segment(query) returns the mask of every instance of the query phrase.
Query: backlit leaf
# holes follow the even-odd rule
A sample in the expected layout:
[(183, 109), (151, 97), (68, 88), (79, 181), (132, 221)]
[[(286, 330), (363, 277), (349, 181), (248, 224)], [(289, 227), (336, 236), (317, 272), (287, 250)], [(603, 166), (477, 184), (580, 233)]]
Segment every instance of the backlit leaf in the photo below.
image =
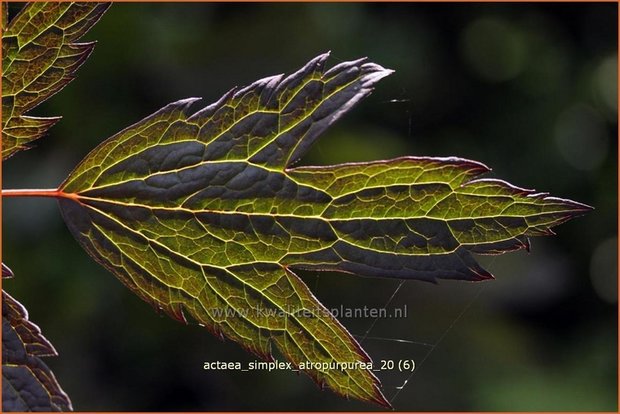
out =
[[(137, 295), (178, 320), (194, 319), (216, 334), (233, 339), (255, 354), (269, 359), (273, 345), (291, 362), (364, 362), (369, 358), (350, 335), (322, 306), (293, 271), (300, 269), (341, 271), (361, 275), (433, 281), (442, 278), (476, 281), (493, 277), (475, 262), (472, 253), (499, 253), (529, 246), (527, 236), (550, 234), (549, 228), (586, 211), (588, 206), (520, 189), (498, 180), (478, 178), (489, 169), (480, 163), (456, 158), (406, 157), (392, 160), (318, 167), (292, 167), (326, 128), (370, 92), (376, 82), (392, 72), (363, 59), (340, 64), (326, 71), (324, 67), (327, 55), (319, 56), (293, 75), (265, 78), (237, 91), (232, 90), (215, 103), (193, 113), (188, 109), (197, 99), (186, 99), (169, 105), (102, 143), (84, 159), (61, 186), (60, 208), (71, 232), (92, 257), (112, 272)], [(371, 370), (363, 368), (340, 370), (326, 366), (306, 370), (315, 380), (348, 397), (388, 405)]]
[[(84, 43), (76, 43), (98, 20), (108, 7), (109, 3), (30, 2), (8, 24), (2, 35), (2, 160), (6, 159), (18, 151), (27, 149), (30, 142), (42, 137), (61, 117), (32, 117), (25, 114), (68, 84), (74, 77), (74, 73), (86, 59), (94, 47), (94, 42)], [(7, 17), (3, 11), (3, 20)]]
[(56, 351), (46, 338), (42, 336), (39, 328), (28, 320), (28, 314), (24, 307), (7, 293), (2, 290), (2, 314), (3, 318), (2, 343), (2, 406), (3, 412), (12, 411), (63, 411), (72, 410), (71, 402), (59, 385), (51, 371), (40, 358), (48, 356), (57, 356)]
[(2, 278), (11, 278), (14, 276), (12, 271), (8, 266), (3, 263), (2, 264)]

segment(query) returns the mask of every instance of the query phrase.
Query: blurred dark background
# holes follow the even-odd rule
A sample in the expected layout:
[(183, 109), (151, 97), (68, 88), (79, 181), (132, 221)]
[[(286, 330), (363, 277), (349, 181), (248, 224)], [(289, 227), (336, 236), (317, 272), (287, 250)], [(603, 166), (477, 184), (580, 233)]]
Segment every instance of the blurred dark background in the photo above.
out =
[[(331, 64), (364, 56), (397, 72), (380, 82), (375, 92), (323, 136), (303, 163), (317, 164), (378, 159), (407, 155), (459, 156), (481, 161), (493, 168), (491, 176), (592, 205), (596, 210), (557, 228), (558, 236), (532, 239), (532, 251), (480, 258), (498, 279), (481, 284), (404, 282), (388, 308), (407, 306), (408, 318), (378, 320), (363, 343), (373, 360), (415, 358), (419, 367), (393, 402), (397, 410), (556, 410), (617, 411), (617, 4), (166, 4), (115, 4), (85, 39), (97, 39), (99, 44), (72, 84), (34, 111), (34, 115), (63, 115), (63, 120), (32, 150), (16, 155), (3, 165), (4, 188), (56, 187), (84, 155), (105, 138), (174, 100), (201, 95), (206, 106), (230, 88), (274, 73), (291, 72), (322, 51), (332, 50)], [(198, 326), (184, 326), (154, 312), (86, 255), (66, 230), (53, 200), (7, 199), (3, 204), (3, 258), (17, 276), (3, 287), (23, 303), (61, 355), (46, 360), (78, 410), (335, 410), (374, 410), (379, 408), (320, 391), (306, 376), (286, 372), (203, 371), (203, 361), (253, 361), (253, 357), (231, 342), (221, 342)], [(400, 281), (311, 272), (301, 275), (326, 306), (383, 306), (398, 288)], [(408, 376), (397, 372), (380, 372), (386, 396), (390, 399)], [(353, 334), (364, 335), (373, 319), (341, 319)]]

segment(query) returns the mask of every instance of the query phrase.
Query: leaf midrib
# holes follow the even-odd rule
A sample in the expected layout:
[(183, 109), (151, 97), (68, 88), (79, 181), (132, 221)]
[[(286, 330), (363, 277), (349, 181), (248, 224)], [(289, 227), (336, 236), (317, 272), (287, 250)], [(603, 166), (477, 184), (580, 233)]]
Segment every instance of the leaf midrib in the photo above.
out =
[[(376, 221), (393, 220), (416, 219), (425, 219), (442, 221), (447, 222), (467, 220), (478, 220), (504, 218), (524, 218), (523, 216), (515, 215), (506, 215), (502, 213), (511, 206), (505, 207), (500, 214), (495, 215), (468, 217), (457, 217), (448, 219), (436, 216), (420, 215), (415, 217), (407, 216), (399, 217), (395, 216), (391, 217), (379, 217), (363, 216), (336, 218), (329, 218), (322, 215), (299, 215), (279, 213), (264, 213), (218, 210), (194, 210), (183, 207), (175, 207), (153, 206), (145, 204), (124, 202), (119, 200), (91, 197), (80, 194), (76, 194), (76, 198), (79, 200), (99, 202), (113, 204), (128, 207), (142, 208), (155, 211), (176, 211), (190, 214), (205, 213), (225, 215), (263, 216), (274, 217), (323, 220), (327, 223), (334, 221), (357, 221), (361, 220)], [(564, 210), (549, 210), (536, 213), (528, 214), (526, 218), (535, 217), (540, 217), (557, 214), (564, 214)], [(489, 198), (486, 196), (479, 196), (474, 194), (460, 193), (454, 191), (446, 196), (453, 194), (465, 194), (472, 197)], [(516, 203), (518, 202), (507, 196), (493, 196), (495, 197), (509, 199)], [(434, 205), (431, 210), (437, 206)], [(378, 188), (386, 188), (384, 187), (375, 187)], [(438, 203), (442, 201), (441, 198)]]

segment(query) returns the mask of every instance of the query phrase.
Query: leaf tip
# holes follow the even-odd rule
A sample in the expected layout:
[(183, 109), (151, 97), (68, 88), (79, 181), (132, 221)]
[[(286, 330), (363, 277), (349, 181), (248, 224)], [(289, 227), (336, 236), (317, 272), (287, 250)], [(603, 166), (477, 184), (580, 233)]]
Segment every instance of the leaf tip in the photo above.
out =
[(362, 64), (361, 68), (365, 75), (366, 79), (373, 84), (386, 77), (394, 73), (395, 71), (391, 69), (383, 68), (385, 67), (375, 63), (370, 62)]
[(2, 278), (10, 278), (14, 277), (14, 275), (12, 271), (8, 266), (3, 263), (2, 264)]
[(546, 196), (548, 197), (544, 197), (544, 201), (554, 203), (562, 209), (560, 212), (561, 216), (557, 223), (560, 224), (577, 217), (582, 216), (594, 210), (595, 208), (589, 205), (568, 199), (559, 198), (555, 197), (550, 197)]
[(496, 278), (491, 273), (481, 267), (479, 267), (475, 269), (471, 269), (474, 275), (472, 279), (472, 281), (476, 281), (493, 280)]
[(565, 205), (570, 209), (570, 211), (577, 215), (582, 215), (594, 210), (595, 210), (595, 207), (582, 203), (571, 200), (565, 200), (567, 199), (563, 200)]
[(176, 103), (178, 106), (186, 108), (190, 106), (194, 103), (201, 100), (203, 98), (199, 97), (190, 97), (188, 98), (182, 99), (176, 102)]
[(388, 401), (378, 387), (376, 387), (375, 390), (375, 394), (371, 400), (373, 402), (387, 409), (393, 410), (394, 409), (390, 402)]

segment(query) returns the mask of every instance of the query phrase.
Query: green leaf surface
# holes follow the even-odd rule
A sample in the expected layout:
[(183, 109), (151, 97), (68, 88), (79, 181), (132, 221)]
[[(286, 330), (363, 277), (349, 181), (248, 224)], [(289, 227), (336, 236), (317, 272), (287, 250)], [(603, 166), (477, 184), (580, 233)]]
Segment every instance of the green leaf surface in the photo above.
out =
[(28, 319), (28, 314), (23, 306), (3, 290), (2, 295), (2, 314), (3, 318), (2, 341), (2, 408), (4, 412), (13, 411), (65, 411), (72, 410), (71, 402), (59, 385), (50, 369), (42, 362), (41, 357), (56, 356), (56, 351), (46, 338), (42, 335), (39, 328)]
[[(84, 43), (76, 43), (98, 20), (108, 7), (109, 3), (32, 2), (27, 4), (8, 24), (2, 35), (2, 160), (6, 159), (18, 151), (27, 149), (29, 143), (42, 137), (61, 117), (32, 117), (25, 114), (60, 90), (72, 80), (75, 72), (87, 58), (94, 48), (94, 42)], [(3, 20), (7, 16), (3, 12)]]
[[(370, 92), (376, 82), (392, 72), (363, 59), (325, 69), (326, 55), (321, 55), (292, 75), (270, 77), (225, 95), (217, 102), (193, 113), (189, 108), (197, 99), (193, 98), (175, 102), (105, 141), (88, 155), (61, 186), (60, 208), (72, 233), (94, 259), (107, 268), (140, 297), (178, 320), (194, 319), (218, 335), (233, 339), (255, 354), (270, 359), (272, 346), (297, 365), (307, 362), (362, 362), (370, 360), (350, 334), (327, 312), (293, 271), (300, 269), (341, 271), (359, 275), (435, 281), (441, 278), (476, 281), (493, 277), (475, 262), (472, 253), (492, 254), (528, 247), (527, 236), (550, 234), (551, 227), (588, 210), (587, 206), (514, 187), (502, 181), (478, 178), (489, 169), (480, 163), (456, 158), (405, 157), (391, 160), (317, 167), (291, 167), (305, 153), (321, 132)], [(343, 395), (388, 406), (370, 369), (361, 368), (340, 370), (328, 367), (305, 369), (313, 379)]]

